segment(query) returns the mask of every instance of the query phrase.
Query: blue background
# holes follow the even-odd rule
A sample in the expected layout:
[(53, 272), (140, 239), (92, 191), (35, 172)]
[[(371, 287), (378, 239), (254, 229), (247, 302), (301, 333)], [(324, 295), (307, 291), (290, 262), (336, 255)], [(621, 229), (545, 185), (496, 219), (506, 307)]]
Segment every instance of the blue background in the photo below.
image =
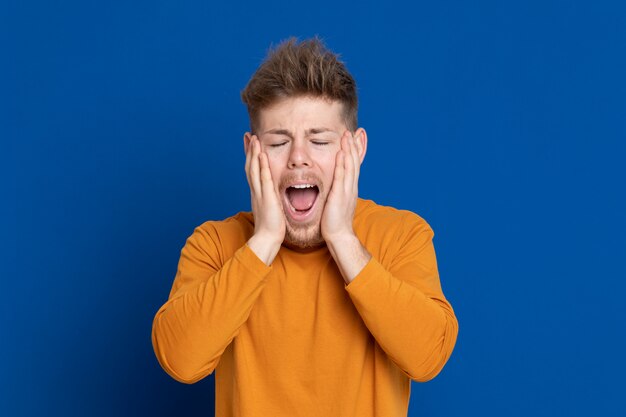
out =
[(291, 35), (303, 38), (319, 34), (331, 49), (340, 53), (359, 84), (361, 125), (367, 129), (370, 143), (361, 178), (361, 196), (419, 213), (433, 227), (443, 289), (459, 317), (460, 331), (456, 349), (442, 373), (430, 383), (412, 383), (410, 416), (483, 416), (626, 415), (623, 401), (625, 362), (624, 308), (626, 241), (624, 184), (626, 145), (626, 7), (623, 2), (535, 1), (447, 1), (414, 3), (313, 1), (305, 2), (271, 1), (227, 4), (204, 1), (1, 1), (0, 12), (0, 207), (2, 299), (0, 303), (1, 345), (0, 416), (213, 415), (214, 376), (193, 385), (179, 384), (165, 374), (154, 357), (150, 337), (153, 315), (168, 296), (182, 246), (194, 227), (209, 219), (220, 219), (251, 207), (243, 166), (242, 135), (249, 123), (239, 93), (271, 45)]

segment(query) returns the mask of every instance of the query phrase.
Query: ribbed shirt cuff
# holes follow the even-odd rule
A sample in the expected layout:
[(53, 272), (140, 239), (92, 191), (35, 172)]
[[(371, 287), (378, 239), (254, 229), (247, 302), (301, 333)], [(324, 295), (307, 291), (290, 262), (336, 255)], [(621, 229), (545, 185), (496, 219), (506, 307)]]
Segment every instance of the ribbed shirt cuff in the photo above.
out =
[(349, 284), (345, 285), (346, 290), (350, 293), (356, 293), (360, 292), (364, 288), (368, 286), (368, 283), (377, 276), (379, 277), (386, 272), (383, 266), (372, 256), (369, 261), (359, 273)]
[(247, 243), (235, 253), (235, 259), (245, 267), (249, 272), (253, 274), (260, 279), (264, 279), (269, 273), (272, 269), (272, 267), (265, 264), (252, 250), (247, 244)]

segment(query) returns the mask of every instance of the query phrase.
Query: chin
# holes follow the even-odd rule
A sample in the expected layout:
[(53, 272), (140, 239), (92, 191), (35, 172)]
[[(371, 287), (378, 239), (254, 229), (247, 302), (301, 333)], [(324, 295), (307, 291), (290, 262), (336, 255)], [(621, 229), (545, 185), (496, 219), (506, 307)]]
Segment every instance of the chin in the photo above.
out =
[(321, 234), (320, 223), (312, 224), (307, 226), (301, 225), (294, 227), (291, 224), (287, 223), (284, 243), (288, 246), (303, 249), (307, 249), (322, 246), (325, 242)]

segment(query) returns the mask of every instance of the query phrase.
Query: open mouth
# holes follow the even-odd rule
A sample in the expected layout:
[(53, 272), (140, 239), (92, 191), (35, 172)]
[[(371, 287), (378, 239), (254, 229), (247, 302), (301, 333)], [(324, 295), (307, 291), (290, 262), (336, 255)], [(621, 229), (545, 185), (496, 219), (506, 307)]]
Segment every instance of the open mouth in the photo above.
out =
[(319, 188), (313, 184), (296, 184), (286, 188), (285, 193), (286, 201), (288, 204), (289, 211), (292, 217), (296, 220), (301, 220), (307, 217), (308, 214), (312, 212), (319, 194)]

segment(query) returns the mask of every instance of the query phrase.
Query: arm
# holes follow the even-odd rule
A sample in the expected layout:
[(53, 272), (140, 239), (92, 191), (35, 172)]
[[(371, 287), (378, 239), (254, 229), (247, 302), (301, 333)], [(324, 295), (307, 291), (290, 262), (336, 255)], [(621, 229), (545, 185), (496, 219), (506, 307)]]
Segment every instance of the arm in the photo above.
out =
[(268, 265), (272, 263), (280, 248), (285, 232), (284, 216), (271, 177), (267, 156), (262, 153), (257, 137), (245, 134), (246, 161), (245, 168), (251, 192), (251, 200), (255, 223), (254, 235), (224, 263), (219, 252), (221, 238), (212, 227), (199, 227), (189, 239), (182, 251), (177, 274), (168, 302), (159, 309), (153, 323), (152, 340), (155, 353), (162, 367), (173, 377), (181, 382), (194, 383), (214, 371), (222, 354), (246, 321), (265, 284), (265, 280), (271, 269)]
[[(377, 259), (371, 258), (355, 277), (346, 286), (347, 291), (364, 322), (381, 347), (401, 370), (412, 379), (422, 382), (432, 379), (439, 373), (449, 358), (455, 345), (458, 332), (458, 322), (451, 306), (442, 293), (438, 274), (431, 229), (417, 224), (409, 227), (403, 238), (399, 240), (399, 251), (387, 269)], [(350, 257), (337, 256), (338, 263), (351, 263)], [(350, 266), (345, 266), (340, 269), (350, 269)]]
[(182, 251), (177, 273), (169, 299), (157, 312), (153, 321), (152, 336), (153, 347), (158, 360), (164, 370), (176, 380), (186, 383), (194, 383), (213, 372), (223, 352), (239, 332), (240, 327), (245, 323), (255, 302), (264, 288), (267, 275), (271, 269), (262, 262), (247, 245), (237, 250), (233, 256), (221, 266), (215, 245), (208, 232), (200, 226), (188, 240)]
[(395, 256), (386, 269), (368, 253), (354, 232), (352, 226), (358, 191), (359, 168), (365, 154), (366, 138), (364, 131), (360, 128), (354, 138), (348, 131), (342, 138), (341, 150), (337, 155), (333, 182), (322, 218), (322, 233), (330, 251), (347, 285), (346, 289), (364, 322), (380, 346), (404, 373), (412, 379), (419, 381), (427, 381), (437, 375), (446, 363), (454, 347), (458, 331), (458, 323), (451, 306), (444, 297), (440, 286), (434, 249), (432, 242), (433, 232), (425, 222), (411, 221), (400, 227)]

